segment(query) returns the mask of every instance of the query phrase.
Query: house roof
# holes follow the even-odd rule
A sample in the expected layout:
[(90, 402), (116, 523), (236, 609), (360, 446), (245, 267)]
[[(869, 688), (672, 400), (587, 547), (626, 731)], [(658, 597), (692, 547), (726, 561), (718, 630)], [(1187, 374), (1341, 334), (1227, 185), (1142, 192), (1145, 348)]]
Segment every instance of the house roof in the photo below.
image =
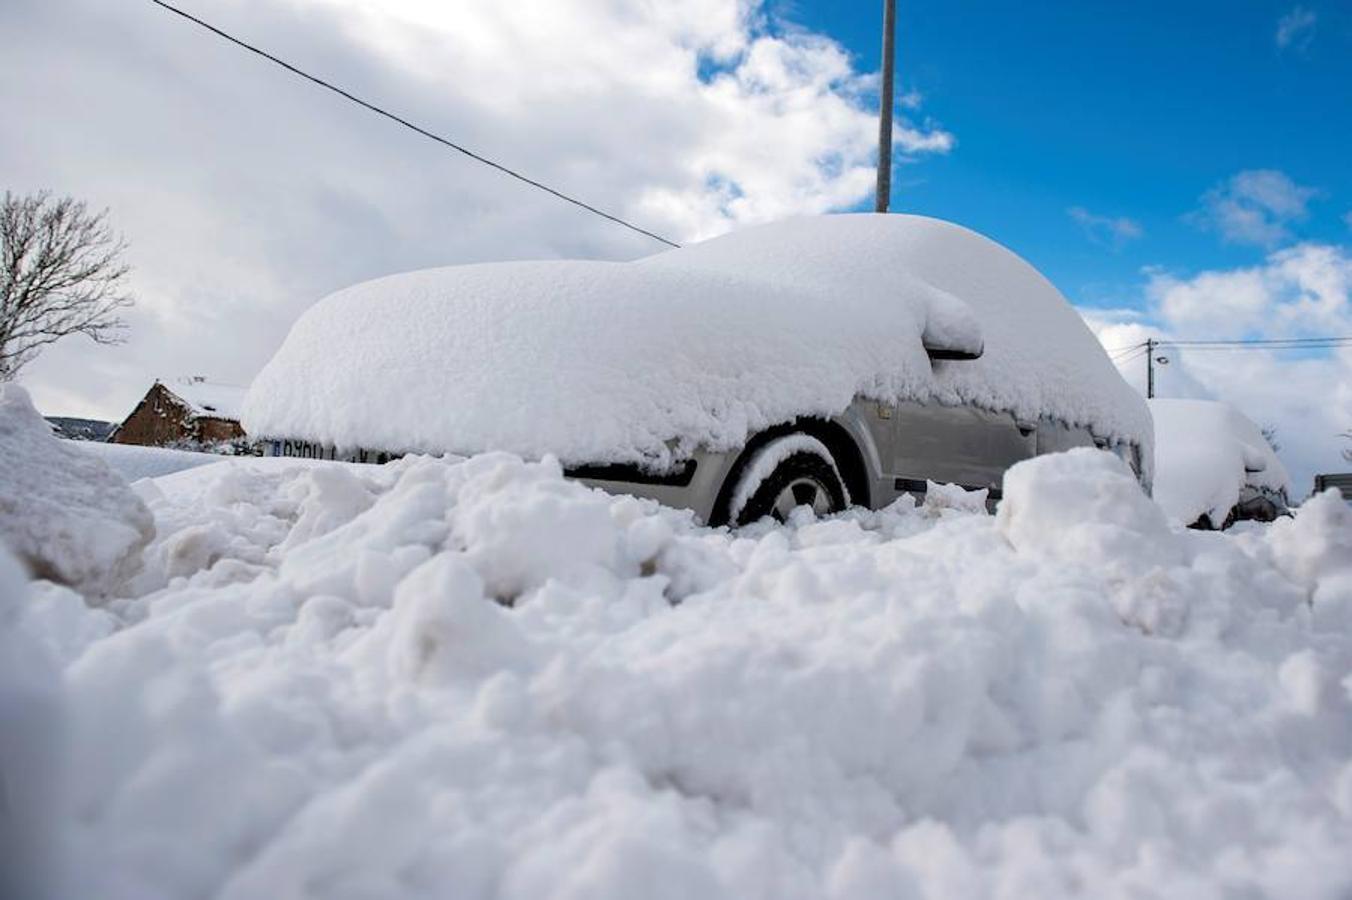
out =
[(198, 376), (185, 376), (173, 380), (159, 382), (165, 389), (181, 400), (196, 418), (215, 418), (239, 422), (242, 401), (247, 389), (241, 386), (210, 382)]

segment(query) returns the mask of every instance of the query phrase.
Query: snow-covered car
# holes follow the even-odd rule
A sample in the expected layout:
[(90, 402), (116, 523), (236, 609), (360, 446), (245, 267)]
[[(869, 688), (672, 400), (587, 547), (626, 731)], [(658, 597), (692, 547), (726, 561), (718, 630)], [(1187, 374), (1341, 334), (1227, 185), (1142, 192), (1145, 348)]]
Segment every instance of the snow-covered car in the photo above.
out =
[(706, 523), (742, 523), (807, 505), (820, 515), (854, 504), (879, 508), (933, 480), (999, 493), (1006, 468), (1033, 455), (1094, 444), (1121, 455), (1148, 487), (1152, 464), (1152, 424), (1143, 400), (1123, 381), (1074, 309), (1035, 268), (1001, 245), (957, 225), (919, 216), (858, 214), (790, 219), (630, 262), (554, 261), (469, 265), (400, 274), (356, 285), (321, 300), (298, 319), (278, 351), (253, 382), (244, 404), (244, 425), (269, 454), (377, 461), (408, 452), (469, 454), (502, 449), (532, 459), (554, 454), (569, 473), (597, 486), (691, 509)]
[(1153, 496), (1171, 517), (1187, 526), (1209, 530), (1225, 529), (1238, 520), (1271, 521), (1288, 511), (1291, 483), (1287, 471), (1259, 427), (1231, 405), (1217, 401), (1182, 399), (1151, 399), (1148, 404), (1154, 420), (1156, 440), (1156, 471)]

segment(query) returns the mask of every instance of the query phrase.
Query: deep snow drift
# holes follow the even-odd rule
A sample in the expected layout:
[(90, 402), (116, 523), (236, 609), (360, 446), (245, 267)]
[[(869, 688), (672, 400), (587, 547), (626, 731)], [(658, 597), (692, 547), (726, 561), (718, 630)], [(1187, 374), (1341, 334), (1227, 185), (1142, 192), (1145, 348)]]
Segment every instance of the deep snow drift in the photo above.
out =
[[(1007, 249), (957, 225), (917, 216), (836, 215), (792, 220), (750, 229), (632, 263), (553, 261), (461, 266), (396, 275), (353, 286), (320, 301), (301, 316), (274, 357), (255, 378), (245, 402), (243, 424), (251, 435), (381, 450), (467, 453), (502, 449), (533, 459), (552, 453), (567, 463), (670, 461), (672, 441), (719, 450), (741, 445), (751, 433), (805, 415), (838, 415), (854, 398), (939, 400), (1092, 426), (1101, 436), (1138, 442), (1149, 465), (1152, 425), (1142, 400), (1125, 384), (1079, 316), (1048, 281)], [(986, 347), (980, 360), (930, 363), (921, 343), (925, 335), (954, 347)]]
[(81, 442), (77, 449), (98, 457), (126, 480), (135, 481), (144, 478), (153, 478), (204, 465), (210, 465), (221, 461), (221, 454), (181, 450), (163, 447), (154, 447), (101, 442)]
[(35, 573), (95, 594), (111, 589), (138, 567), (137, 553), (150, 541), (153, 531), (150, 513), (122, 479), (100, 460), (81, 450), (79, 444), (56, 439), (47, 421), (35, 410), (25, 390), (15, 384), (0, 384), (0, 539)]
[(386, 466), (261, 466), (241, 458), (139, 484), (159, 531), (124, 599), (93, 609), (69, 589), (37, 583), (20, 615), (0, 615), (0, 644), (51, 656), (64, 671), (64, 791), (53, 804), (64, 898), (663, 898), (1264, 896), (1347, 897), (1352, 881), (1352, 510), (1329, 494), (1307, 503), (1294, 519), (1219, 535), (1174, 530), (1115, 457), (1079, 450), (1015, 466), (997, 517), (956, 489), (935, 491), (927, 504), (726, 532), (693, 526), (690, 516), (562, 480), (557, 464), (489, 454), (460, 462), (411, 457)]

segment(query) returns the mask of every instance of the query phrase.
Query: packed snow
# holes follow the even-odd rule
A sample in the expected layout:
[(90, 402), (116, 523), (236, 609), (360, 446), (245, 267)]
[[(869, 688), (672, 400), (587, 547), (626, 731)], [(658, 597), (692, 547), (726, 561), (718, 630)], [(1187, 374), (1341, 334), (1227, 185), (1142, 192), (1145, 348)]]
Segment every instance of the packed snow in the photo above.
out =
[[(747, 230), (631, 263), (560, 261), (461, 266), (391, 276), (342, 290), (308, 309), (252, 384), (243, 409), (245, 430), (258, 437), (299, 439), (344, 448), (467, 453), (503, 449), (531, 459), (553, 453), (566, 463), (641, 462), (660, 466), (697, 445), (718, 450), (738, 446), (757, 430), (801, 416), (840, 414), (855, 396), (968, 403), (1034, 420), (1045, 415), (1142, 445), (1148, 466), (1152, 426), (1143, 402), (1127, 387), (1077, 314), (1049, 282), (1010, 251), (960, 226), (916, 216), (841, 215), (793, 220)], [(925, 342), (986, 353), (976, 361), (929, 361)]]
[(1156, 471), (1153, 494), (1165, 511), (1178, 522), (1189, 525), (1205, 514), (1218, 526), (1240, 499), (1241, 490), (1246, 486), (1284, 493), (1290, 498), (1294, 493), (1287, 471), (1259, 427), (1232, 406), (1218, 401), (1175, 399), (1150, 399), (1149, 406), (1154, 420), (1156, 437)]
[(55, 828), (58, 776), (59, 668), (42, 640), (26, 633), (19, 623), (30, 611), (26, 572), (0, 541), (0, 898), (41, 898), (47, 894), (48, 875), (57, 869)]
[[(997, 516), (957, 487), (819, 521), (802, 508), (782, 527), (767, 521), (734, 532), (698, 527), (691, 515), (565, 481), (558, 464), (493, 453), (462, 460), (409, 457), (384, 466), (280, 465), (239, 458), (137, 484), (157, 524), (141, 569), (102, 607), (50, 582), (21, 586), (0, 553), (0, 666), (33, 682), (24, 694), (61, 729), (0, 730), (28, 754), (0, 757), (12, 784), (16, 759), (63, 760), (59, 791), (17, 813), (52, 820), (25, 833), (53, 835), (52, 893), (63, 898), (538, 898), (1345, 897), (1352, 888), (1352, 510), (1331, 493), (1309, 500), (1292, 519), (1224, 535), (1175, 528), (1115, 456), (1081, 449), (1012, 468)], [(0, 711), (10, 720), (19, 680), (0, 683)], [(40, 749), (58, 732), (61, 753)]]
[(100, 442), (79, 442), (74, 445), (78, 450), (102, 459), (107, 465), (129, 482), (145, 478), (154, 478), (191, 468), (218, 463), (222, 458), (220, 454), (189, 451), (170, 448)]
[(81, 451), (84, 445), (60, 440), (33, 406), (26, 390), (13, 383), (0, 385), (0, 509), (0, 537), (33, 573), (98, 595), (114, 588), (138, 566), (138, 553), (151, 539), (154, 527), (149, 510), (118, 475), (98, 459)]

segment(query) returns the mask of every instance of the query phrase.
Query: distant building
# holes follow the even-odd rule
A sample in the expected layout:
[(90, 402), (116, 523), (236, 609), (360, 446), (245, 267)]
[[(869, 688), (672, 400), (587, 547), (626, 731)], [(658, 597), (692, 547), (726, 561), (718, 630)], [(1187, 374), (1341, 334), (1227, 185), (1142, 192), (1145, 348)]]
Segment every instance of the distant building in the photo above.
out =
[(117, 426), (108, 440), (115, 443), (235, 452), (246, 449), (247, 439), (239, 420), (245, 388), (208, 382), (199, 375), (167, 383), (157, 380), (125, 420)]
[(89, 441), (101, 442), (106, 441), (111, 433), (116, 427), (115, 423), (99, 420), (70, 417), (47, 416), (46, 420), (52, 427), (57, 437), (70, 440)]

